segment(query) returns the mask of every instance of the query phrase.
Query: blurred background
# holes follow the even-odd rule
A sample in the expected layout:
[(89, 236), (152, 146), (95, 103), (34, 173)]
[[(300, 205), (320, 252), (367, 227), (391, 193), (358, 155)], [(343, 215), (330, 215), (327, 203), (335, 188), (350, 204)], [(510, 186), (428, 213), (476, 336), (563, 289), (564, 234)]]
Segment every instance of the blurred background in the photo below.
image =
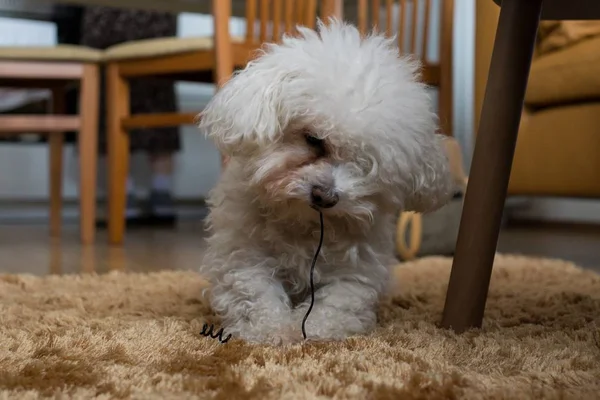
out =
[[(66, 228), (62, 241), (50, 240), (44, 227), (49, 223), (49, 152), (45, 138), (34, 131), (16, 136), (0, 136), (0, 254), (15, 250), (13, 246), (26, 246), (29, 240), (42, 260), (56, 259), (59, 253), (72, 258), (67, 269), (79, 270), (82, 254), (94, 260), (101, 254), (119, 255), (127, 262), (142, 266), (146, 259), (127, 258), (127, 252), (139, 254), (155, 240), (180, 255), (202, 243), (202, 218), (207, 214), (204, 199), (217, 181), (221, 170), (221, 156), (193, 125), (183, 125), (155, 135), (151, 128), (143, 138), (135, 142), (127, 184), (128, 208), (136, 208), (128, 218), (139, 218), (147, 208), (136, 203), (158, 202), (167, 208), (168, 223), (155, 219), (144, 221), (142, 233), (128, 230), (129, 243), (124, 248), (107, 246), (103, 231), (107, 196), (106, 158), (100, 153), (98, 168), (97, 200), (98, 204), (96, 249), (85, 254), (76, 241), (79, 212), (79, 170), (76, 146), (68, 136), (64, 146), (63, 207), (61, 216)], [(554, 76), (564, 85), (558, 85), (552, 99), (530, 96), (531, 104), (526, 104), (523, 126), (534, 120), (542, 121), (549, 109), (564, 116), (551, 118), (523, 129), (518, 147), (499, 250), (566, 258), (591, 266), (599, 265), (594, 249), (599, 240), (600, 208), (598, 174), (592, 167), (597, 161), (577, 155), (578, 149), (600, 149), (600, 139), (573, 136), (561, 129), (582, 118), (566, 111), (575, 104), (595, 102), (600, 92), (573, 96), (563, 71)], [(173, 36), (180, 38), (213, 36), (213, 18), (209, 11), (174, 13), (98, 7), (83, 7), (76, 2), (54, 2), (46, 0), (0, 0), (0, 47), (52, 47), (62, 44), (84, 45), (99, 49), (133, 39)], [(431, 11), (426, 20), (422, 13), (416, 23), (427, 28), (428, 35), (420, 34), (418, 40), (427, 53), (418, 55), (433, 64), (451, 63), (451, 115), (448, 129), (457, 143), (461, 168), (468, 173), (497, 17), (497, 8), (491, 0), (454, 0), (451, 9), (451, 58), (440, 61), (443, 0), (417, 2)], [(180, 112), (198, 113), (216, 90), (214, 84), (177, 83), (131, 94), (134, 107), (156, 111), (166, 105)], [(45, 112), (50, 107), (50, 90), (0, 88), (0, 115), (16, 115)], [(451, 217), (425, 220), (429, 241), (446, 241), (442, 249), (431, 248), (428, 253), (451, 255), (460, 212), (461, 197), (459, 193), (455, 207), (448, 211)], [(600, 38), (600, 30), (589, 29), (575, 39), (563, 25), (547, 27), (546, 35), (558, 34), (571, 39), (547, 51), (533, 64), (556, 63), (556, 55)], [(229, 23), (231, 36), (244, 36), (247, 24), (243, 16), (233, 16)], [(563, 121), (555, 133), (543, 136), (544, 126), (556, 126), (553, 118)], [(23, 270), (22, 266), (7, 262), (0, 270)], [(571, 168), (584, 162), (584, 174), (572, 174)], [(346, 19), (356, 21), (356, 9), (346, 9)], [(75, 109), (76, 93), (67, 99), (67, 108)], [(541, 72), (538, 87), (551, 80)], [(591, 119), (586, 132), (600, 129)], [(432, 86), (432, 94), (436, 104), (440, 90)], [(600, 45), (592, 49), (585, 54), (600, 54)], [(564, 67), (577, 75), (578, 65)], [(569, 153), (555, 156), (561, 146)], [(588, 86), (599, 87), (600, 83), (590, 81)], [(195, 258), (188, 263), (192, 267), (198, 262)], [(557, 161), (541, 167), (548, 159)], [(77, 253), (77, 257), (68, 256), (69, 251)], [(393, 24), (397, 28), (399, 20), (395, 17)]]
[[(20, 173), (0, 175), (0, 221), (20, 222), (25, 220), (40, 221), (47, 217), (48, 182), (47, 163), (48, 152), (45, 144), (35, 144), (0, 142), (0, 170), (4, 171), (9, 168)], [(52, 46), (58, 43), (58, 29), (67, 30), (72, 41), (77, 39), (76, 31), (81, 20), (79, 7), (58, 7), (51, 3), (23, 0), (0, 0), (0, 45)], [(202, 215), (202, 201), (218, 178), (220, 171), (219, 155), (210, 142), (204, 139), (194, 126), (177, 127), (181, 135), (181, 150), (176, 154), (173, 178), (173, 194), (178, 203), (179, 212), (187, 217), (194, 218)], [(455, 108), (455, 135), (463, 147), (466, 155), (470, 154), (473, 134), (473, 64), (474, 0), (457, 0), (456, 4), (455, 21), (455, 84), (454, 103), (465, 105)], [(176, 83), (175, 90), (178, 110), (195, 112), (201, 110), (214, 92), (214, 84)], [(73, 221), (77, 215), (77, 164), (76, 153), (73, 145), (65, 145), (65, 156), (64, 199), (72, 206), (66, 207), (65, 217)], [(183, 13), (176, 16), (177, 37), (210, 36), (213, 31), (212, 15)], [(10, 90), (0, 92), (0, 112), (7, 112), (49, 98), (49, 92), (34, 90), (26, 92)], [(132, 172), (140, 183), (137, 189), (139, 196), (146, 196), (150, 175), (146, 157), (138, 153), (134, 158)], [(432, 21), (430, 57), (436, 60), (439, 46), (439, 19)], [(243, 18), (233, 17), (230, 26), (231, 34), (239, 36), (244, 34), (246, 26)], [(99, 201), (105, 199), (105, 166), (100, 162)], [(440, 8), (440, 0), (432, 0), (432, 8)], [(464, 160), (468, 167), (469, 156)], [(104, 212), (101, 206), (97, 212)]]

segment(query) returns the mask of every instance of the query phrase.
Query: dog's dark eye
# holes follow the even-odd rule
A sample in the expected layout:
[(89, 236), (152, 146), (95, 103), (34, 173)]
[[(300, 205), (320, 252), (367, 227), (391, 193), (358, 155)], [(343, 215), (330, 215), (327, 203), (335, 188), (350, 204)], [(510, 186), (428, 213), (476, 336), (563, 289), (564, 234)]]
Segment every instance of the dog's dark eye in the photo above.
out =
[(310, 135), (306, 135), (305, 138), (306, 142), (311, 146), (321, 148), (323, 145), (323, 140), (314, 136)]
[(326, 150), (325, 142), (324, 140), (313, 135), (311, 131), (305, 131), (304, 136), (305, 140), (308, 146), (313, 149), (313, 153), (314, 151), (318, 157), (322, 157), (326, 155), (327, 151)]

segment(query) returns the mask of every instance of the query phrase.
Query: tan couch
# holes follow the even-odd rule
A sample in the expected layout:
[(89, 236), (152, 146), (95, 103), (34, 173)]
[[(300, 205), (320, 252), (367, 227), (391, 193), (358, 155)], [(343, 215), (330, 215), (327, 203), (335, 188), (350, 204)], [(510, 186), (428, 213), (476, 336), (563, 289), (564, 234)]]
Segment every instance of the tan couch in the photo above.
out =
[[(510, 195), (541, 195), (575, 197), (600, 197), (600, 21), (544, 21), (540, 27), (540, 34), (531, 70), (509, 189)], [(499, 12), (499, 8), (491, 1), (476, 1), (475, 121), (478, 126)]]

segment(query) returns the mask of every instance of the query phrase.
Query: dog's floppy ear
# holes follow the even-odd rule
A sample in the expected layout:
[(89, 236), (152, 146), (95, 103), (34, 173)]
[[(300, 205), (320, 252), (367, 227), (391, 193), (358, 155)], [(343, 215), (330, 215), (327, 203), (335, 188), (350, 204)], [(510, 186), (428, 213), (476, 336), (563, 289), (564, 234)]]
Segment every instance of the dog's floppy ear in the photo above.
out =
[(281, 135), (283, 127), (287, 125), (288, 116), (283, 113), (284, 108), (281, 103), (285, 82), (291, 78), (283, 71), (268, 67), (268, 63), (259, 60), (249, 63), (244, 70), (236, 74), (220, 88), (199, 116), (199, 126), (223, 154), (230, 156), (242, 154), (251, 150), (262, 143), (275, 141)]
[(411, 190), (405, 200), (405, 211), (413, 211), (423, 213), (434, 211), (445, 204), (451, 198), (454, 193), (456, 186), (451, 174), (450, 169), (449, 157), (446, 150), (445, 141), (448, 140), (446, 136), (437, 133), (421, 139), (418, 155), (414, 160), (411, 177)]

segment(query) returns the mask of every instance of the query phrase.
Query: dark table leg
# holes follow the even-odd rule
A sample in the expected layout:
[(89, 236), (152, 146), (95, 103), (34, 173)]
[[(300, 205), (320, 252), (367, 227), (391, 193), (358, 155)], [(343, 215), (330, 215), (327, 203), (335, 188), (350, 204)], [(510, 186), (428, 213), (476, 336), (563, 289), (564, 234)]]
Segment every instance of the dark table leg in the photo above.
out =
[(486, 90), (463, 211), (441, 326), (461, 332), (473, 327), (480, 327), (482, 322), (511, 168), (530, 67), (542, 6), (542, 0), (503, 0), (500, 14)]

